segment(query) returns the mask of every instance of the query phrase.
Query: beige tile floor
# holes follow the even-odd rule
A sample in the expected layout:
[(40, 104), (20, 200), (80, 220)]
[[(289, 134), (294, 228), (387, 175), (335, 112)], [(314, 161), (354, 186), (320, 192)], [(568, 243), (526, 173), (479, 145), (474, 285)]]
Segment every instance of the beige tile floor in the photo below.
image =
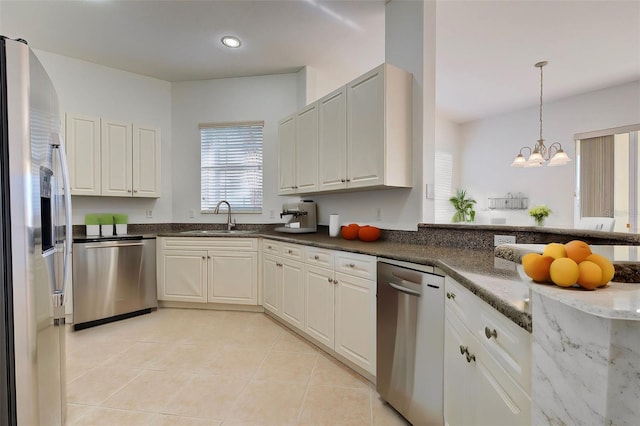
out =
[(403, 425), (407, 424), (395, 411), (381, 401), (372, 384), (323, 352), (261, 313), (175, 309), (160, 309), (149, 314), (76, 332), (67, 332), (67, 425), (185, 425)]

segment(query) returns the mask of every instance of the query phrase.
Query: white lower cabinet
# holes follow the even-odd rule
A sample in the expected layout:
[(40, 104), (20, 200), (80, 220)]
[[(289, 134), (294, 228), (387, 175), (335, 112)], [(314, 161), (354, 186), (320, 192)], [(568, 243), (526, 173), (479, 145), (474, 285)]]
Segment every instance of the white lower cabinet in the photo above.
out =
[(339, 355), (371, 374), (375, 376), (375, 279), (376, 257), (312, 247), (289, 244), (271, 240), (263, 240), (263, 305), (265, 309), (301, 330), (305, 336)]
[(238, 253), (227, 252), (209, 251), (207, 255), (208, 265), (208, 284), (207, 301), (214, 303), (248, 304), (253, 305), (257, 304), (257, 272), (258, 267), (257, 252), (236, 252)]
[(341, 273), (336, 273), (335, 324), (335, 351), (375, 375), (376, 367), (375, 361), (376, 347), (376, 332), (375, 328), (376, 318), (375, 306), (376, 286), (374, 281), (356, 277)]
[[(517, 343), (523, 354), (531, 354), (531, 339), (529, 334), (448, 277), (445, 286), (446, 290), (444, 368), (444, 413), (445, 423), (450, 426), (465, 425), (531, 425), (530, 374), (530, 358), (526, 356), (511, 358), (512, 364), (507, 363), (500, 353), (509, 353), (510, 346)], [(488, 313), (493, 321), (489, 323), (485, 321)], [(482, 329), (482, 335), (477, 331)]]
[(303, 263), (296, 259), (302, 259), (303, 246), (270, 241), (263, 243), (263, 307), (299, 329), (304, 331), (304, 288)]
[(157, 241), (158, 301), (238, 304), (257, 305), (258, 271), (257, 239), (247, 238), (181, 238), (159, 237)]
[(334, 348), (335, 334), (335, 294), (334, 271), (329, 269), (306, 265), (305, 279), (306, 297), (305, 303), (306, 317), (306, 326), (305, 331), (312, 337), (319, 342), (331, 348)]

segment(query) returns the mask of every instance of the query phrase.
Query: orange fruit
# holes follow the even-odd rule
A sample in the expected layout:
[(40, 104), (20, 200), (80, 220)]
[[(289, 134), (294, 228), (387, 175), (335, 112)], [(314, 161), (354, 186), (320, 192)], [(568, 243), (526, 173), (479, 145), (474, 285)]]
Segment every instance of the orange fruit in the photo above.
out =
[(351, 224), (347, 226), (342, 226), (341, 231), (341, 236), (345, 239), (350, 240), (354, 240), (358, 238), (359, 226), (356, 224)]
[(577, 282), (579, 275), (579, 270), (578, 265), (574, 260), (564, 257), (562, 258), (558, 258), (553, 261), (550, 267), (550, 275), (552, 282), (561, 287), (567, 287), (571, 286)]
[(531, 279), (537, 282), (550, 282), (550, 268), (551, 264), (555, 259), (549, 256), (544, 256), (537, 253), (530, 253), (522, 257), (522, 262), (524, 271)]
[(592, 253), (590, 248), (588, 244), (583, 241), (579, 240), (575, 240), (565, 243), (566, 257), (573, 259), (578, 264), (584, 260)]
[(566, 250), (564, 244), (558, 243), (550, 243), (545, 246), (543, 253), (544, 256), (550, 256), (556, 259), (566, 257)]
[(381, 231), (378, 227), (372, 226), (367, 225), (359, 228), (358, 236), (360, 240), (368, 242), (376, 241), (381, 235)]
[(599, 265), (593, 262), (585, 260), (578, 264), (579, 275), (577, 281), (580, 286), (587, 289), (592, 290), (599, 286), (602, 278), (602, 270)]
[(595, 263), (600, 267), (602, 272), (602, 276), (600, 282), (599, 287), (603, 286), (613, 279), (615, 273), (615, 269), (611, 261), (607, 258), (601, 255), (595, 253), (588, 256), (584, 261), (589, 261)]

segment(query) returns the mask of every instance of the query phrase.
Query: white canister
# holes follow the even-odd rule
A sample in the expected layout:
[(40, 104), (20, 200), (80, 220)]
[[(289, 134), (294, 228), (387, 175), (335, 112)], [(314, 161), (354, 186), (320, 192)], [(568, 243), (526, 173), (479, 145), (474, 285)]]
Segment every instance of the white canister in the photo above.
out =
[(127, 224), (117, 224), (115, 225), (116, 229), (116, 235), (126, 235), (127, 233)]
[(100, 234), (100, 226), (99, 224), (97, 225), (86, 225), (86, 235), (89, 236), (99, 236)]
[(337, 237), (340, 233), (339, 219), (339, 215), (337, 214), (331, 214), (329, 220), (329, 235), (332, 237)]
[(114, 231), (113, 229), (114, 225), (112, 224), (102, 224), (101, 226), (101, 230), (102, 236), (112, 236), (114, 235)]

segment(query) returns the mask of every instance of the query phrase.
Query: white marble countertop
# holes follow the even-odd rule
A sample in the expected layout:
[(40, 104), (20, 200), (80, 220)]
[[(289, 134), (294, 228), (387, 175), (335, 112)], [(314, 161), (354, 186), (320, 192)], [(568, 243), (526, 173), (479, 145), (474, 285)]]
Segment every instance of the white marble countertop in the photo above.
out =
[[(622, 283), (613, 281), (603, 287), (593, 290), (587, 290), (577, 287), (564, 288), (551, 284), (542, 284), (534, 282), (525, 274), (521, 265), (516, 262), (516, 267), (524, 283), (534, 292), (579, 310), (596, 316), (610, 319), (631, 320), (640, 321), (640, 283)], [(604, 246), (591, 246), (593, 252), (607, 257), (614, 262), (632, 262), (639, 261), (637, 247)], [(541, 252), (546, 244), (509, 244), (503, 245), (521, 253), (528, 252)]]

